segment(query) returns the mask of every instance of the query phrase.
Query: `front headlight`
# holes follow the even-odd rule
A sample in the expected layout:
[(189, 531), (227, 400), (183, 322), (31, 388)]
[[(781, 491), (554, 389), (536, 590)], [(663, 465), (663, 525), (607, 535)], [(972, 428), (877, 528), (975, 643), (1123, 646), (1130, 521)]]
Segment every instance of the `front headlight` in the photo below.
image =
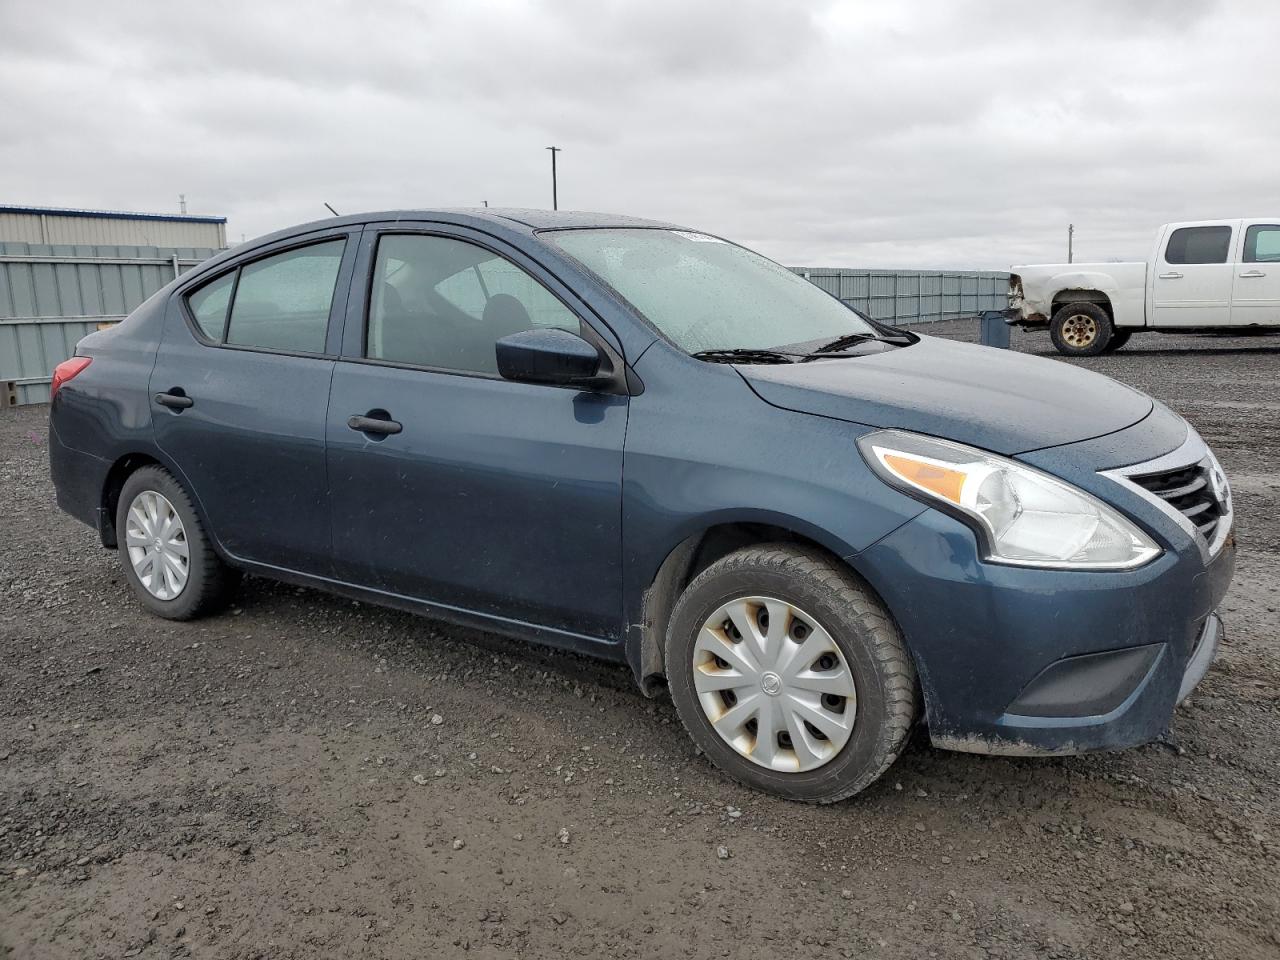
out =
[(858, 446), (870, 466), (887, 483), (909, 494), (951, 512), (975, 527), (982, 536), (986, 560), (1014, 565), (1090, 569), (1120, 569), (1140, 566), (1160, 554), (1160, 547), (1120, 513), (1084, 491), (1023, 464), (964, 445), (898, 430), (883, 430), (859, 437)]

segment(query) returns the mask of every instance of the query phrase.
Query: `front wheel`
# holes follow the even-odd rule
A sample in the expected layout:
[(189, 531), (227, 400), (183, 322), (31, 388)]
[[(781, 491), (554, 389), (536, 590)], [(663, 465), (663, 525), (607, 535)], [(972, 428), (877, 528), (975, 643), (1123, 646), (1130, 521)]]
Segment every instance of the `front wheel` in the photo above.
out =
[(675, 606), (667, 635), (666, 662), (669, 688), (680, 718), (696, 744), (728, 775), (750, 786), (791, 799), (819, 803), (833, 803), (856, 794), (877, 779), (901, 753), (916, 713), (916, 679), (913, 664), (894, 622), (868, 588), (842, 565), (818, 552), (782, 543), (743, 549), (718, 560), (693, 580)]
[(1051, 340), (1059, 353), (1069, 356), (1096, 356), (1104, 352), (1115, 335), (1115, 327), (1104, 309), (1095, 303), (1079, 302), (1065, 305), (1055, 313), (1050, 323)]

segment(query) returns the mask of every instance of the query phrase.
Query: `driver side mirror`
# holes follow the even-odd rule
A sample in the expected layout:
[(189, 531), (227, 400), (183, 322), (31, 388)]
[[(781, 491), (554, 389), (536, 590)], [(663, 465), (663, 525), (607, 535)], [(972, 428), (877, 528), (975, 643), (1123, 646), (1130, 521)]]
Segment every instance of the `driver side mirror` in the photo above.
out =
[(602, 365), (602, 355), (596, 347), (579, 336), (559, 328), (544, 327), (526, 330), (505, 336), (495, 342), (497, 369), (503, 378), (516, 381), (556, 385), (578, 385), (587, 388), (597, 385)]

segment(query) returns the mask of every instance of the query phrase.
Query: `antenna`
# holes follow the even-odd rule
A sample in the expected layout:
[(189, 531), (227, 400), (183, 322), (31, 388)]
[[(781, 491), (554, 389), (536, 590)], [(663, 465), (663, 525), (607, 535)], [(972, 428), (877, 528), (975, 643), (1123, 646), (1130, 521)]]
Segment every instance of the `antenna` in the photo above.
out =
[(553, 194), (553, 210), (558, 210), (557, 180), (556, 161), (556, 154), (563, 149), (556, 146), (549, 146), (545, 148), (551, 152), (552, 196)]
[(335, 216), (341, 216), (328, 202), (323, 202), (323, 205)]
[(180, 211), (183, 215), (187, 214), (187, 206), (185, 194), (179, 194), (180, 207)]

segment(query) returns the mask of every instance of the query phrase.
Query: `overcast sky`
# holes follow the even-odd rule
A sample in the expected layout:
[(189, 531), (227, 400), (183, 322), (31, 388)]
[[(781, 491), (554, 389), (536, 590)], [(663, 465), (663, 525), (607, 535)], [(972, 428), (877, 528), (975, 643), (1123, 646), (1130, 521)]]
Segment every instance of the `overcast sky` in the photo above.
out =
[(325, 0), (183, 3), (0, 1), (0, 202), (173, 212), (183, 192), (192, 212), (226, 215), (231, 241), (325, 215), (323, 200), (344, 213), (397, 207), (550, 205), (549, 143), (560, 146), (560, 206), (668, 219), (736, 239), (790, 265), (1005, 268), (1012, 263), (1065, 259), (1066, 224), (1077, 224), (1077, 259), (1141, 258), (1158, 223), (1176, 219), (1277, 214), (1280, 199), (1280, 2), (959, 2), (794, 3), (783, 0), (475, 0), (365, 3)]

